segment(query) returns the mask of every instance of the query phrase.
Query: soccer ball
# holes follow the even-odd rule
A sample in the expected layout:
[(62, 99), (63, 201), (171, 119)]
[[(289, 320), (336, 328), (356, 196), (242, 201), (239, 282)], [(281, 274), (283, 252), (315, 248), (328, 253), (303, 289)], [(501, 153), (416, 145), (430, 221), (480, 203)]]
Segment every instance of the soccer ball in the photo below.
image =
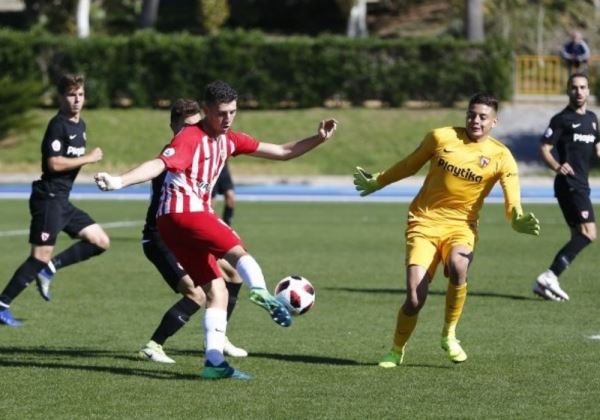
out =
[(275, 297), (286, 306), (292, 315), (301, 315), (309, 311), (314, 306), (315, 300), (315, 290), (311, 283), (304, 277), (297, 275), (293, 275), (284, 278), (278, 282), (275, 288)]

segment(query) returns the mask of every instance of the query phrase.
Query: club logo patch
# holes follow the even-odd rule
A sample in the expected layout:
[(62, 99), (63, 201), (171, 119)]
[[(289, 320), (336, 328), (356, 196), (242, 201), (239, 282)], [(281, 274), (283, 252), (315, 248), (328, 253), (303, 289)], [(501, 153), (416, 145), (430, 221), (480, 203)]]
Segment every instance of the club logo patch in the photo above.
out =
[(484, 168), (489, 165), (489, 164), (491, 160), (489, 157), (481, 156), (480, 155), (479, 162), (479, 166), (482, 168)]
[(171, 156), (175, 155), (175, 149), (171, 147), (167, 148), (163, 151), (163, 156), (167, 157), (171, 157)]
[(553, 132), (554, 131), (550, 128), (552, 127), (548, 127), (544, 133), (544, 137), (549, 138), (552, 136)]
[(51, 147), (53, 151), (57, 152), (61, 150), (61, 141), (57, 139), (56, 139), (51, 143)]
[(46, 232), (42, 232), (40, 236), (42, 241), (44, 242), (48, 240), (50, 236), (50, 234)]
[(581, 215), (583, 219), (588, 219), (589, 215), (589, 211), (581, 211)]
[(592, 126), (595, 131), (597, 130), (597, 126), (595, 122), (592, 122)]

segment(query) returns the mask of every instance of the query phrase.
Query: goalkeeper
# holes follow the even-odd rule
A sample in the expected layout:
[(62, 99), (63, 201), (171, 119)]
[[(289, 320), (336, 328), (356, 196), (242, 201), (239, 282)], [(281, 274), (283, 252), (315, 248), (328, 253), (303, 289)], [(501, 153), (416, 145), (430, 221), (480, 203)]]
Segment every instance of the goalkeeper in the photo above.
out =
[(433, 278), (438, 264), (443, 263), (444, 273), (449, 279), (446, 298), (445, 321), (440, 345), (452, 362), (459, 363), (466, 360), (467, 356), (456, 336), (456, 328), (464, 307), (467, 293), (467, 274), (477, 239), (479, 212), (486, 197), (498, 180), (503, 190), (506, 215), (516, 232), (539, 236), (540, 224), (533, 214), (524, 214), (520, 204), (520, 190), (517, 165), (508, 148), (488, 134), (496, 126), (498, 103), (494, 96), (478, 93), (470, 99), (466, 116), (466, 127), (442, 127), (429, 132), (415, 151), (385, 171), (371, 175), (359, 167), (354, 175), (354, 183), (361, 196), (366, 196), (385, 186), (414, 174), (429, 161), (430, 167), (422, 187), (410, 205), (406, 233), (406, 262), (407, 292), (405, 300), (398, 313), (392, 349), (384, 356), (378, 365), (384, 368), (396, 367), (402, 362), (406, 343), (416, 325), (419, 312), (426, 301), (429, 284)]

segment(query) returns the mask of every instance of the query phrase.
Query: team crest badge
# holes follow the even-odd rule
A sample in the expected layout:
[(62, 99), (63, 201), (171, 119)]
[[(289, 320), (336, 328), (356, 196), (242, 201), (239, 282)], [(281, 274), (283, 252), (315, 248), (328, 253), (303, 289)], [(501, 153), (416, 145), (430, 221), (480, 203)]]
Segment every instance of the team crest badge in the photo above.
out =
[(589, 215), (589, 211), (583, 211), (582, 210), (581, 215), (583, 219), (588, 219)]
[(596, 131), (597, 130), (597, 126), (595, 122), (592, 122), (593, 129)]
[(50, 236), (49, 233), (45, 232), (42, 232), (40, 236), (42, 241), (44, 242), (48, 240)]
[(481, 156), (480, 155), (479, 162), (479, 166), (482, 168), (484, 168), (489, 165), (489, 164), (491, 160), (489, 157)]

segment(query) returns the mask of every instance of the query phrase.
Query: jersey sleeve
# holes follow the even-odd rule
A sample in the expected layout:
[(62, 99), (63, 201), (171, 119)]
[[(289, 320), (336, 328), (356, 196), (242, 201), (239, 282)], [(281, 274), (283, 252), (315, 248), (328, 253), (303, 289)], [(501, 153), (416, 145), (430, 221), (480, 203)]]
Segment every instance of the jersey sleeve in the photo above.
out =
[(505, 211), (505, 215), (509, 220), (512, 215), (512, 209), (515, 208), (518, 213), (522, 213), (520, 187), (517, 163), (511, 153), (507, 150), (501, 164), (499, 175), (499, 181), (504, 195)]
[(239, 132), (235, 132), (237, 133), (232, 133), (231, 138), (234, 144), (234, 149), (232, 155), (235, 156), (242, 154), (249, 154), (254, 153), (257, 149), (259, 145), (259, 141), (249, 135), (245, 133)]
[(377, 179), (378, 184), (382, 187), (415, 174), (426, 162), (430, 160), (433, 155), (438, 142), (432, 131), (425, 136), (425, 137), (415, 151), (386, 170), (381, 173)]
[(42, 143), (42, 154), (48, 158), (50, 157), (63, 156), (65, 147), (65, 131), (59, 121), (55, 118), (50, 121), (46, 130)]
[(563, 126), (561, 120), (557, 115), (551, 119), (549, 126), (546, 129), (540, 141), (544, 144), (556, 145), (562, 134), (563, 130)]
[(169, 145), (164, 148), (157, 158), (161, 159), (165, 163), (166, 169), (172, 172), (181, 172), (188, 168), (192, 165), (192, 161), (194, 154), (194, 150), (196, 143), (194, 137), (189, 129), (185, 128), (172, 139)]

